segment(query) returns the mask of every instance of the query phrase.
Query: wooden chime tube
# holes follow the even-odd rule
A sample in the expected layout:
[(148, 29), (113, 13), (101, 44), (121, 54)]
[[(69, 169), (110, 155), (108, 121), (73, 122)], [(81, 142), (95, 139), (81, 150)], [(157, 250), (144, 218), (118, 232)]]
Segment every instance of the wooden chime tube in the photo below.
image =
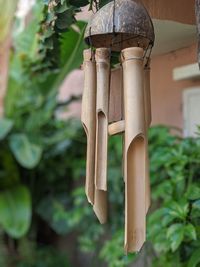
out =
[(105, 48), (97, 48), (95, 56), (96, 61), (97, 81), (97, 93), (96, 120), (97, 118), (96, 125), (96, 143), (95, 166), (95, 186), (96, 188), (95, 193), (94, 210), (100, 222), (101, 223), (105, 223), (107, 219), (107, 157), (108, 135), (108, 110), (109, 96), (110, 74), (110, 53), (109, 49)]
[(94, 159), (95, 157), (96, 123), (96, 63), (91, 49), (86, 49), (83, 54), (84, 60), (83, 66), (84, 70), (84, 88), (82, 100), (82, 109), (81, 120), (87, 136), (87, 148), (86, 171), (86, 179), (85, 188), (87, 199), (93, 206), (94, 202), (94, 193), (95, 183), (94, 179), (95, 175), (95, 163)]
[(123, 72), (124, 104), (125, 128), (124, 168), (125, 182), (125, 249), (126, 253), (139, 251), (145, 241), (146, 233), (146, 214), (145, 191), (145, 174), (146, 148), (146, 126), (145, 121), (144, 98), (144, 85), (143, 78), (144, 80), (143, 69), (143, 49), (138, 47), (133, 47), (122, 50)]
[(148, 212), (151, 203), (151, 199), (150, 195), (151, 193), (150, 186), (149, 166), (148, 147), (148, 130), (150, 126), (152, 117), (151, 114), (151, 103), (150, 84), (150, 59), (147, 64), (144, 68), (144, 101), (145, 113), (146, 131), (146, 159), (145, 163), (146, 165), (145, 169), (146, 175), (146, 212)]

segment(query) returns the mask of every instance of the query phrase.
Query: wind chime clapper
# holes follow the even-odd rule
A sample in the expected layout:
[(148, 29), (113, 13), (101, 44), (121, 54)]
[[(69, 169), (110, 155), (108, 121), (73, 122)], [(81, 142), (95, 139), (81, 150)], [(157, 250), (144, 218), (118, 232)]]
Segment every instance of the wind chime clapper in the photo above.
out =
[[(152, 21), (145, 7), (141, 4), (139, 0), (116, 0), (109, 3), (95, 13), (88, 24), (85, 34), (85, 41), (91, 48), (84, 51), (84, 68), (85, 78), (82, 107), (82, 121), (87, 137), (86, 191), (87, 199), (93, 206), (94, 211), (101, 223), (105, 223), (107, 219), (107, 156), (108, 136), (122, 134), (124, 139), (123, 148), (124, 153), (122, 162), (125, 187), (125, 234), (124, 247), (126, 253), (140, 251), (146, 239), (146, 217), (150, 204), (150, 183), (149, 174), (148, 141), (147, 133), (150, 126), (151, 120), (150, 81), (150, 57), (155, 38)], [(114, 51), (120, 52), (120, 59), (121, 66), (118, 70), (111, 71), (110, 62), (110, 56)], [(121, 78), (121, 82), (115, 82), (114, 77), (115, 71), (119, 74), (117, 79)]]

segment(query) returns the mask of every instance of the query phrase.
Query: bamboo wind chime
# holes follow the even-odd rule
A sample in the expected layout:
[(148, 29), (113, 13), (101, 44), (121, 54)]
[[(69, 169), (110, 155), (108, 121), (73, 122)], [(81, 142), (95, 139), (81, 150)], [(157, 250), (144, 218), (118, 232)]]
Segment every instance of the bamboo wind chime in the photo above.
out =
[[(126, 253), (139, 251), (145, 242), (146, 234), (146, 217), (150, 204), (150, 192), (149, 169), (147, 132), (151, 122), (150, 85), (150, 56), (155, 37), (152, 21), (143, 5), (137, 0), (117, 0), (111, 2), (98, 11), (92, 18), (85, 32), (85, 41), (92, 47), (84, 51), (84, 73), (85, 77), (82, 104), (82, 123), (87, 136), (86, 192), (88, 200), (92, 205), (95, 213), (101, 224), (106, 223), (107, 219), (107, 155), (108, 137), (117, 134), (121, 134), (124, 136), (123, 161), (125, 192), (125, 240), (124, 244)], [(117, 87), (110, 86), (114, 78), (113, 71), (110, 66), (110, 57), (113, 51), (120, 53), (120, 61), (121, 65), (117, 71), (122, 82), (117, 84)]]

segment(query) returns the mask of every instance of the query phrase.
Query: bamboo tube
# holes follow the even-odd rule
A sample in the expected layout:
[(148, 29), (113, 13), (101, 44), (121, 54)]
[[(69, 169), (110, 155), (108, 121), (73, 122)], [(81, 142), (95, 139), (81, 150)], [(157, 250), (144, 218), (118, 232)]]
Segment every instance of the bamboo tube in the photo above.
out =
[(109, 92), (110, 66), (110, 54), (108, 48), (100, 48), (96, 50), (96, 56), (97, 82), (97, 122), (96, 131), (97, 129), (96, 136), (96, 159), (95, 174), (95, 178), (96, 188), (100, 190), (107, 191), (107, 155), (108, 133), (108, 114)]
[(107, 221), (107, 205), (108, 207), (107, 200), (107, 191), (106, 191), (95, 189), (95, 196), (93, 209), (98, 219), (101, 224), (105, 224)]
[(96, 142), (95, 165), (95, 196), (94, 205), (93, 209), (97, 217), (102, 224), (107, 221), (107, 156), (108, 134), (108, 115), (109, 93), (110, 66), (110, 54), (108, 48), (100, 48), (96, 49), (96, 53), (95, 57), (96, 59), (97, 81), (97, 103), (96, 112), (97, 116), (96, 127)]
[(119, 134), (124, 133), (125, 127), (125, 121), (123, 120), (116, 122), (109, 125), (108, 130), (110, 136)]
[(83, 63), (84, 71), (84, 88), (82, 100), (82, 109), (81, 120), (87, 136), (87, 149), (86, 172), (86, 180), (85, 189), (87, 198), (90, 203), (94, 205), (94, 188), (95, 166), (95, 160), (94, 162), (95, 154), (95, 150), (96, 128), (96, 65), (91, 49), (84, 50), (84, 65)]
[(123, 84), (122, 72), (122, 68), (121, 66), (116, 68), (111, 71), (110, 89), (109, 104), (109, 123), (111, 123), (119, 121), (123, 119), (123, 109), (122, 105), (123, 101), (122, 102), (123, 88), (122, 90)]
[(143, 66), (143, 49), (138, 47), (133, 48), (127, 48), (122, 51), (124, 88), (125, 136), (124, 174), (125, 176), (125, 249), (126, 253), (131, 252), (136, 252), (140, 250), (145, 240), (146, 224), (145, 186), (145, 167), (146, 151), (145, 147), (146, 137), (145, 113), (144, 109)]
[(151, 196), (150, 198), (151, 192), (150, 185), (149, 166), (148, 147), (148, 130), (150, 126), (152, 117), (151, 114), (151, 104), (150, 85), (150, 59), (148, 62), (148, 65), (145, 65), (144, 70), (144, 100), (145, 106), (144, 104), (145, 109), (145, 113), (146, 131), (146, 159), (145, 161), (146, 165), (145, 169), (146, 175), (146, 213), (148, 212), (151, 202)]

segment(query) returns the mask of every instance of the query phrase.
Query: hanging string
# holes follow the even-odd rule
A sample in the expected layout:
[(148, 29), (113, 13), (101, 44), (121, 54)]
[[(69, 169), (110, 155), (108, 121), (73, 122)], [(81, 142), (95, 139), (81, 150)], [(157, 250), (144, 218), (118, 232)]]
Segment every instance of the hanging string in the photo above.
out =
[(92, 28), (90, 26), (89, 31), (89, 45), (91, 49), (92, 47), (92, 38), (91, 35), (92, 37), (91, 32)]
[(115, 27), (116, 29), (115, 22), (115, 14), (116, 4), (116, 0), (112, 1), (114, 2), (113, 5), (113, 33), (115, 36)]
[(112, 48), (115, 43), (116, 36), (115, 29), (116, 29), (115, 22), (115, 13), (116, 5), (116, 1), (114, 0), (113, 3), (113, 20), (112, 18), (113, 22), (112, 20), (113, 28), (112, 33), (113, 35), (110, 46), (111, 51), (112, 49)]
[(91, 35), (92, 37), (91, 32), (92, 28), (90, 26), (89, 31), (89, 46), (91, 50), (92, 54), (91, 52), (91, 56), (90, 61), (93, 61), (94, 59), (95, 53), (95, 49), (92, 44), (92, 40)]
[(153, 43), (151, 43), (149, 44), (150, 48), (149, 50), (149, 54), (150, 55), (146, 56), (146, 60), (147, 59), (145, 64), (144, 67), (148, 67), (149, 66), (149, 62), (150, 60), (153, 47)]
[(145, 59), (150, 46), (150, 44), (149, 42), (147, 49), (145, 51), (143, 58)]

